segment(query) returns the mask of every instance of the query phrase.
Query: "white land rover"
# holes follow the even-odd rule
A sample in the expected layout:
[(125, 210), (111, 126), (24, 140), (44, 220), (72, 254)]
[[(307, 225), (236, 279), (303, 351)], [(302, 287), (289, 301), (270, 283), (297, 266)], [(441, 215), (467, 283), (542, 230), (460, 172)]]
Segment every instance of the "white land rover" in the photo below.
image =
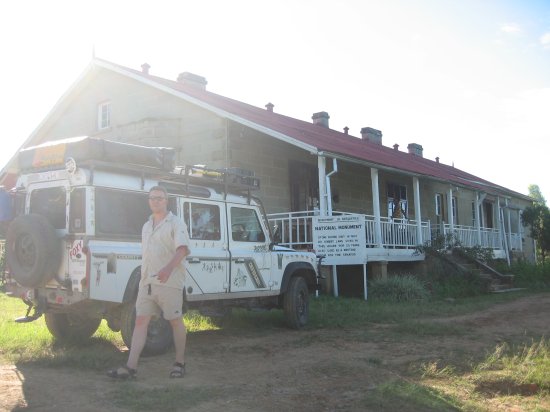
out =
[[(110, 328), (121, 332), (125, 343), (130, 345), (135, 313), (134, 306), (140, 275), (141, 253), (141, 229), (149, 214), (147, 195), (149, 187), (163, 185), (169, 193), (169, 209), (186, 222), (191, 240), (191, 255), (187, 256), (184, 301), (186, 306), (208, 314), (225, 313), (234, 307), (283, 309), (289, 326), (300, 329), (308, 321), (309, 294), (318, 289), (319, 279), (316, 256), (312, 253), (280, 247), (275, 244), (261, 202), (251, 195), (251, 190), (259, 187), (259, 181), (246, 171), (238, 169), (219, 171), (197, 168), (174, 168), (174, 149), (145, 147), (91, 138), (58, 141), (23, 150), (19, 154), (20, 172), (15, 191), (15, 218), (9, 226), (6, 241), (8, 269), (7, 290), (11, 296), (23, 298), (28, 306), (27, 315), (17, 320), (23, 322), (35, 320), (43, 314), (49, 331), (60, 340), (77, 340), (90, 337), (97, 329), (102, 319), (106, 319)], [(160, 317), (151, 324), (145, 350), (150, 354), (163, 352), (172, 344), (171, 327)]]

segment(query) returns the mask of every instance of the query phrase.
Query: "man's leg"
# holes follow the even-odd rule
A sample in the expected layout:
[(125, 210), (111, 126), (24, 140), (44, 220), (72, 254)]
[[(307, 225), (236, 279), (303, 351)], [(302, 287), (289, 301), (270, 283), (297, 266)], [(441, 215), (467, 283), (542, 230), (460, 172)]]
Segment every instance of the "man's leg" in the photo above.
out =
[(185, 325), (182, 320), (182, 318), (178, 318), (176, 319), (170, 320), (173, 332), (173, 336), (176, 354), (175, 362), (183, 364), (185, 363), (185, 358), (186, 336), (187, 334)]
[(128, 368), (137, 369), (138, 364), (141, 353), (144, 347), (146, 342), (148, 326), (152, 316), (136, 316), (134, 331), (133, 332), (131, 346), (129, 356), (127, 363)]

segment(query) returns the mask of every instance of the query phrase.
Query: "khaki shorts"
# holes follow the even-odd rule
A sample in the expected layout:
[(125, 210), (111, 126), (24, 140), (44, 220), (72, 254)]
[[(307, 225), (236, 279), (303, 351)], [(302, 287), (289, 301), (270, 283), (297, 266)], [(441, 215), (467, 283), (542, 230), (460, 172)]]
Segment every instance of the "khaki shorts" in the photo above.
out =
[(149, 284), (139, 288), (136, 304), (136, 316), (153, 316), (163, 314), (164, 319), (169, 320), (180, 318), (183, 316), (182, 310), (183, 302), (183, 291), (179, 289), (153, 284), (151, 286), (151, 294), (149, 294)]

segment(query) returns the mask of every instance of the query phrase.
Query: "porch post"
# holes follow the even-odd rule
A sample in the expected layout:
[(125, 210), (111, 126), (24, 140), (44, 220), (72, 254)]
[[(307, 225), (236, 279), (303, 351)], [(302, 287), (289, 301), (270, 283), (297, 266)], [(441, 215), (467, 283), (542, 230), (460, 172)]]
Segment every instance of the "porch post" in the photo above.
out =
[(518, 209), (518, 228), (519, 246), (519, 250), (522, 251), (523, 251), (523, 232), (522, 234), (523, 229), (521, 221), (522, 215), (522, 210)]
[(479, 192), (476, 192), (475, 204), (475, 208), (474, 212), (475, 216), (475, 221), (477, 232), (478, 246), (482, 246), (481, 230), (480, 211), (480, 199)]
[(318, 156), (318, 166), (319, 200), (319, 210), (321, 216), (327, 216), (327, 197), (328, 197), (326, 185), (326, 158), (323, 156)]
[[(506, 209), (506, 216), (508, 232), (508, 244), (510, 249), (512, 249), (512, 237), (510, 209), (507, 206)], [(508, 203), (508, 201), (505, 202)]]
[(422, 233), (421, 210), (420, 199), (419, 178), (415, 176), (413, 179), (414, 201), (415, 209), (415, 219), (417, 223), (416, 227), (417, 237), (417, 244), (422, 246), (423, 242)]
[(450, 231), (454, 234), (454, 220), (452, 204), (453, 193), (452, 186), (449, 190), (448, 195), (448, 219)]
[(381, 226), (380, 203), (379, 189), (378, 180), (378, 169), (374, 168), (371, 168), (371, 181), (372, 191), (373, 207), (373, 211), (375, 219), (375, 239), (378, 247), (383, 247)]
[(504, 248), (505, 241), (504, 237), (505, 235), (503, 232), (504, 227), (503, 220), (503, 216), (501, 216), (501, 210), (500, 197), (497, 196), (497, 205), (496, 203), (497, 211), (497, 226), (499, 231), (500, 245), (501, 248)]

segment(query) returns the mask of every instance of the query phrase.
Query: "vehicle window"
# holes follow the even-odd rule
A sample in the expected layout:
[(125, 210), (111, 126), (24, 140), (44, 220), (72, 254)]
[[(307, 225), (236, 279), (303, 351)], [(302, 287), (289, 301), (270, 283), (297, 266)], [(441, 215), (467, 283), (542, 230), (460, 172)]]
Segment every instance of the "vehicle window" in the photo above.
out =
[(86, 193), (84, 188), (80, 188), (76, 189), (73, 189), (70, 193), (69, 227), (69, 231), (72, 233), (84, 233), (86, 230)]
[(221, 240), (220, 221), (220, 213), (219, 206), (215, 205), (190, 202), (184, 202), (184, 220), (188, 228), (190, 237), (192, 239), (215, 240)]
[(56, 229), (64, 229), (66, 224), (66, 190), (62, 187), (54, 187), (50, 188), (33, 190), (31, 193), (30, 202), (30, 213), (39, 214), (46, 217), (52, 226)]
[(118, 190), (96, 188), (95, 195), (96, 223), (96, 232), (100, 234), (127, 237), (141, 237), (141, 232), (143, 225), (147, 220), (151, 214), (146, 193), (127, 192)]
[(233, 207), (231, 210), (232, 239), (235, 241), (256, 242), (265, 242), (265, 235), (260, 224), (258, 217), (254, 209), (250, 209)]

